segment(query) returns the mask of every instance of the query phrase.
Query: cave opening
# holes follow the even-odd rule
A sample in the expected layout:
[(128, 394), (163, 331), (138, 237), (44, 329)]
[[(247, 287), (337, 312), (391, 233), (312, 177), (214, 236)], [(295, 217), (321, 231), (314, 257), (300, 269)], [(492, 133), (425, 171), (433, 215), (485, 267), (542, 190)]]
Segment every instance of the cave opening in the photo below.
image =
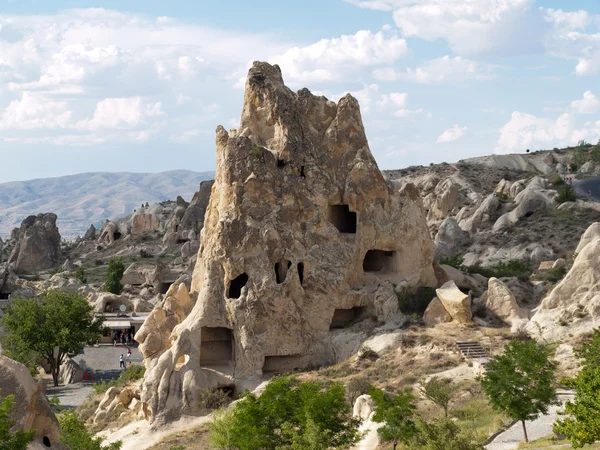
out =
[(290, 372), (304, 368), (305, 364), (305, 358), (302, 356), (297, 354), (295, 355), (290, 355), (280, 356), (276, 355), (272, 356), (265, 356), (263, 367), (263, 374), (274, 374)]
[(344, 204), (340, 205), (330, 205), (327, 214), (327, 219), (342, 233), (355, 234), (357, 229), (357, 213), (349, 210), (349, 206)]
[(291, 266), (291, 261), (284, 259), (283, 259), (279, 262), (275, 263), (275, 267), (276, 283), (279, 284), (283, 283), (286, 279), (288, 270)]
[(170, 282), (161, 282), (160, 284), (159, 282), (158, 289), (159, 293), (165, 295), (168, 291), (172, 283)]
[(242, 273), (241, 275), (230, 281), (227, 298), (233, 299), (240, 298), (242, 289), (247, 283), (249, 278), (246, 273)]
[(363, 262), (363, 272), (388, 272), (393, 271), (395, 251), (373, 250), (369, 250), (365, 255)]
[(365, 313), (365, 307), (354, 307), (349, 309), (335, 309), (330, 326), (330, 329), (335, 329), (344, 328), (360, 320), (364, 317)]
[(233, 337), (232, 330), (224, 327), (201, 327), (200, 365), (204, 367), (229, 365), (233, 360)]
[(304, 263), (300, 262), (302, 263), (298, 263), (298, 273), (300, 284), (303, 285), (304, 279)]

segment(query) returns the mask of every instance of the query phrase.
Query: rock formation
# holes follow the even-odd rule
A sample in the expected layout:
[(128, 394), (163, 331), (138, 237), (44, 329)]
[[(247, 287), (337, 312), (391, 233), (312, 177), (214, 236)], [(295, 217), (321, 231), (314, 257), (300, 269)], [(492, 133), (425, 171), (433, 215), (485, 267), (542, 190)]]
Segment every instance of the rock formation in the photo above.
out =
[(58, 422), (52, 411), (44, 393), (44, 386), (37, 384), (26, 367), (22, 364), (0, 355), (0, 395), (4, 397), (11, 394), (15, 396), (15, 406), (10, 417), (16, 421), (15, 428), (24, 431), (35, 430), (35, 443), (42, 448), (53, 446), (59, 442), (59, 429)]
[(51, 268), (55, 266), (60, 262), (61, 252), (61, 237), (58, 229), (56, 225), (57, 218), (56, 214), (48, 213), (28, 217), (23, 221), (19, 231), (18, 242), (10, 257), (9, 261), (14, 264), (14, 270), (18, 273), (28, 273)]
[(493, 315), (511, 326), (515, 330), (525, 325), (528, 320), (528, 312), (517, 304), (516, 298), (506, 284), (496, 278), (489, 278), (487, 295), (485, 304), (487, 308)]
[(451, 280), (446, 283), (436, 290), (437, 297), (440, 301), (444, 308), (452, 318), (452, 320), (462, 324), (467, 324), (472, 323), (472, 316), (470, 296), (459, 290), (454, 281)]
[[(337, 104), (303, 89), (295, 93), (284, 85), (279, 67), (255, 62), (247, 79), (240, 129), (229, 133), (219, 126), (217, 130), (217, 173), (206, 215), (199, 254), (192, 280), (192, 295), (198, 297), (193, 309), (184, 321), (172, 330), (163, 353), (157, 354), (143, 381), (142, 402), (150, 420), (156, 423), (196, 409), (198, 391), (206, 386), (256, 387), (264, 375), (336, 362), (335, 349), (329, 345), (336, 330), (363, 318), (402, 319), (393, 285), (436, 286), (433, 266), (433, 244), (427, 230), (425, 215), (416, 186), (406, 183), (399, 192), (384, 179), (368, 147), (357, 100), (347, 94)], [(144, 355), (149, 334), (137, 334)]]
[(435, 237), (435, 256), (436, 260), (451, 258), (458, 254), (462, 246), (467, 242), (469, 237), (467, 233), (461, 229), (454, 218), (448, 217), (441, 224), (437, 234)]

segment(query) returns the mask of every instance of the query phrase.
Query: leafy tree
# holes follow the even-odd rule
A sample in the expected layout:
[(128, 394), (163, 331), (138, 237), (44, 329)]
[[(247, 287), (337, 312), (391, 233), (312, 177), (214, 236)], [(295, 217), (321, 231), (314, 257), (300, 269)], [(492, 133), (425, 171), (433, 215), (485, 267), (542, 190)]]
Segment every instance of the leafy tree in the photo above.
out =
[(106, 291), (117, 295), (121, 293), (123, 286), (121, 282), (125, 269), (121, 258), (116, 259), (112, 258), (108, 264), (105, 282)]
[(575, 150), (573, 158), (573, 162), (578, 166), (576, 167), (581, 167), (587, 160), (587, 144), (586, 142), (582, 140), (578, 142), (578, 145)]
[(486, 372), (480, 381), (493, 409), (503, 412), (515, 420), (521, 420), (526, 443), (528, 439), (525, 421), (535, 419), (541, 414), (546, 414), (550, 405), (558, 404), (555, 388), (553, 384), (556, 370), (556, 363), (550, 359), (551, 351), (547, 345), (540, 344), (533, 340), (518, 341), (514, 340), (507, 344), (503, 355), (492, 357), (488, 363)]
[(569, 184), (564, 184), (559, 186), (557, 190), (558, 194), (556, 201), (559, 203), (563, 203), (569, 201), (576, 201), (577, 195), (573, 187)]
[(554, 431), (565, 436), (574, 448), (579, 448), (592, 443), (600, 439), (600, 397), (598, 393), (600, 389), (600, 331), (595, 329), (591, 342), (582, 344), (575, 352), (578, 357), (582, 359), (580, 371), (575, 378), (569, 379), (563, 381), (566, 386), (575, 389), (575, 396), (574, 401), (566, 401), (564, 414), (568, 417), (562, 420), (557, 420), (554, 425)]
[(54, 386), (58, 386), (60, 367), (68, 353), (77, 352), (87, 343), (98, 339), (101, 334), (103, 317), (95, 318), (93, 309), (82, 295), (61, 291), (49, 291), (43, 295), (41, 299), (15, 299), (7, 310), (5, 315), (1, 320), (8, 333), (0, 338), (3, 348), (10, 357), (18, 357), (29, 352), (35, 352), (47, 360), (50, 364)]
[(87, 284), (87, 277), (85, 276), (85, 272), (83, 266), (78, 266), (76, 270), (75, 276), (81, 283), (86, 284)]
[(471, 432), (464, 432), (457, 424), (447, 419), (442, 419), (444, 420), (428, 422), (421, 420), (416, 421), (416, 430), (413, 441), (411, 443), (409, 448), (417, 450), (482, 450), (482, 444), (475, 434)]
[(0, 450), (26, 450), (29, 444), (33, 439), (36, 431), (32, 430), (27, 432), (21, 431), (10, 432), (10, 429), (14, 426), (16, 422), (10, 419), (11, 412), (15, 405), (14, 395), (12, 394), (0, 399)]
[(444, 379), (439, 379), (436, 377), (432, 377), (429, 382), (419, 386), (419, 390), (424, 397), (441, 407), (444, 411), (446, 419), (448, 416), (449, 406), (452, 399), (457, 390), (456, 386), (451, 385), (450, 380)]
[(86, 429), (84, 423), (79, 420), (75, 411), (71, 409), (66, 411), (58, 416), (60, 428), (60, 442), (66, 446), (69, 450), (120, 450), (123, 442), (119, 441), (103, 446), (102, 445), (104, 438), (94, 438), (92, 434)]
[(408, 444), (413, 438), (416, 431), (416, 426), (413, 418), (416, 407), (414, 403), (415, 399), (410, 390), (399, 391), (397, 395), (393, 395), (385, 391), (373, 388), (370, 392), (374, 405), (374, 410), (373, 421), (379, 423), (386, 423), (377, 430), (383, 442), (392, 442), (395, 450), (399, 441)]
[(218, 448), (225, 449), (247, 450), (296, 449), (323, 450), (331, 448), (347, 448), (359, 440), (358, 428), (360, 421), (352, 417), (351, 406), (345, 401), (345, 389), (341, 383), (299, 382), (295, 377), (285, 376), (274, 377), (261, 396), (248, 393), (229, 411), (218, 414), (209, 426), (211, 442)]

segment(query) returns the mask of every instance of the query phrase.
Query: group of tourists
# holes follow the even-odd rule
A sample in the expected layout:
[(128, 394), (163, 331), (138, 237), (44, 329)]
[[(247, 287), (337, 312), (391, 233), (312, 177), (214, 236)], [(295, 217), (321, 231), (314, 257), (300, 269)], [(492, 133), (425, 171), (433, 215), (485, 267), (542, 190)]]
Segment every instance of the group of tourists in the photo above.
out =
[(130, 345), (132, 342), (133, 337), (131, 333), (127, 330), (114, 330), (112, 333), (113, 345), (115, 346), (119, 343), (122, 345)]
[[(122, 354), (121, 353), (119, 360), (119, 364), (120, 368), (124, 369), (126, 368), (126, 364), (124, 355)], [(127, 351), (127, 358), (130, 358), (132, 354), (132, 353), (130, 348), (128, 348)]]

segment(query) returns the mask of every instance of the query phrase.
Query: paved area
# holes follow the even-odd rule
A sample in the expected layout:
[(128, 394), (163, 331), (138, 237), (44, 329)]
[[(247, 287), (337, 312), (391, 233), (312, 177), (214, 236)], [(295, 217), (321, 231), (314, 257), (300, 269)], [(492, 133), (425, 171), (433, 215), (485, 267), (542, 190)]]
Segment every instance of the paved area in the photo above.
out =
[(86, 401), (92, 391), (92, 386), (93, 382), (89, 381), (86, 381), (64, 386), (53, 387), (51, 384), (46, 389), (46, 394), (50, 399), (56, 395), (59, 398), (60, 406), (68, 409), (76, 407)]
[[(527, 421), (526, 424), (529, 440), (532, 441), (553, 434), (552, 425), (558, 417), (558, 411), (562, 410), (562, 406), (552, 407), (547, 415), (541, 416), (537, 419), (533, 421)], [(525, 441), (521, 422), (517, 422), (507, 430), (499, 435), (489, 444), (485, 448), (488, 450), (510, 450), (518, 448), (519, 444)], [(559, 400), (563, 403), (574, 398), (573, 393), (559, 393)]]
[[(122, 370), (119, 367), (119, 358), (122, 353), (125, 357), (128, 364), (142, 364), (142, 355), (136, 347), (130, 346), (124, 346), (118, 345), (114, 347), (111, 345), (101, 345), (97, 347), (85, 347), (79, 355), (73, 357), (72, 359), (84, 369), (94, 373), (96, 381), (106, 379), (111, 379), (118, 378)], [(133, 351), (129, 362), (127, 358), (127, 350), (129, 348)]]

